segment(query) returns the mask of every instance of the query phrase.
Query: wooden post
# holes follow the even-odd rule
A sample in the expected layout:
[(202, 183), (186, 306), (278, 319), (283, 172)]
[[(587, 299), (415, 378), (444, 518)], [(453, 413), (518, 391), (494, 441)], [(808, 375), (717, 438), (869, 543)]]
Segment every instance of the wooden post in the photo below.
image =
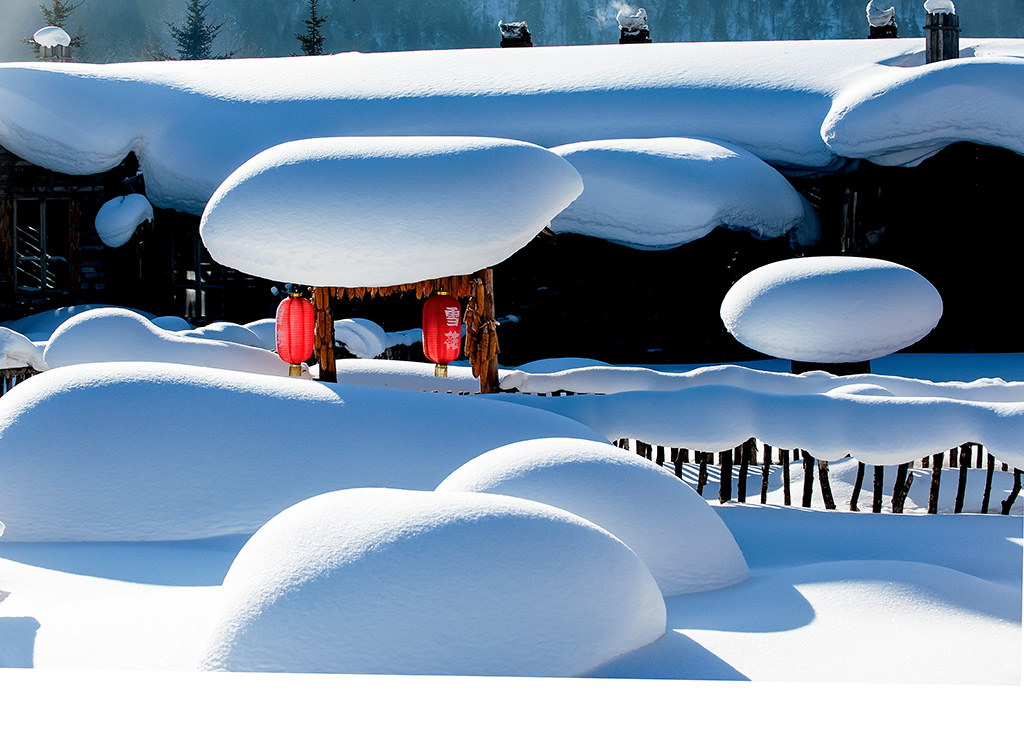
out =
[(1022, 470), (1014, 468), (1014, 482), (1012, 491), (1009, 497), (1001, 503), (1001, 513), (1004, 515), (1009, 515), (1013, 504), (1017, 498), (1021, 490), (1022, 484)]
[(731, 449), (726, 451), (721, 452), (720, 475), (719, 502), (723, 503), (731, 500), (731, 482), (733, 463), (733, 452)]
[(784, 505), (789, 506), (792, 504), (791, 499), (790, 472), (790, 453), (789, 449), (780, 449), (780, 458), (783, 469), (783, 481)]
[[(480, 272), (484, 282), (484, 289), (485, 301), (481, 316), (482, 323), (484, 327), (496, 325), (496, 320), (494, 294), (494, 288), (493, 269), (487, 268)], [(484, 394), (495, 393), (499, 392), (497, 348), (489, 359), (485, 370), (480, 376), (480, 392)]]
[(860, 493), (862, 488), (865, 474), (865, 466), (863, 462), (858, 462), (858, 468), (850, 503), (850, 511), (859, 512), (858, 502)]
[(880, 513), (882, 508), (882, 492), (884, 481), (884, 466), (875, 465), (874, 468), (874, 480), (872, 513)]
[(322, 287), (316, 287), (312, 289), (315, 322), (314, 341), (314, 351), (319, 367), (319, 381), (336, 382), (337, 378), (334, 351), (335, 338), (331, 305), (331, 289)]
[(813, 487), (815, 460), (806, 450), (802, 450), (801, 453), (803, 473), (804, 477), (803, 488), (802, 507), (810, 508), (812, 504)]
[(702, 494), (705, 485), (707, 480), (708, 472), (707, 470), (708, 458), (712, 454), (703, 452), (698, 452), (697, 457), (700, 463), (697, 486), (696, 490), (698, 494)]
[(970, 450), (968, 445), (964, 445), (960, 447), (958, 486), (954, 509), (954, 513), (961, 513), (963, 509), (965, 495), (968, 465), (970, 461)]
[(836, 506), (829, 482), (829, 469), (827, 460), (823, 459), (818, 459), (818, 466), (819, 483), (821, 488), (824, 503), (826, 510), (835, 510)]
[(927, 13), (926, 18), (925, 28), (926, 46), (926, 63), (930, 63), (959, 58), (959, 45), (960, 29), (958, 16), (954, 13)]
[(749, 439), (740, 446), (740, 466), (737, 483), (737, 500), (742, 503), (746, 503), (746, 482), (751, 456), (751, 450), (754, 444), (753, 439)]
[(982, 502), (981, 511), (982, 514), (987, 514), (989, 506), (993, 478), (995, 466), (995, 457), (991, 454), (987, 454), (987, 464), (986, 479)]
[(760, 502), (764, 505), (767, 501), (768, 479), (769, 479), (772, 451), (771, 446), (764, 444), (763, 453), (762, 473), (760, 493)]
[(944, 451), (932, 455), (932, 470), (930, 486), (928, 510), (928, 514), (937, 514), (937, 508), (939, 497), (939, 493), (941, 473), (943, 466)]
[(902, 513), (906, 497), (912, 477), (909, 473), (910, 463), (904, 463), (899, 466), (893, 491), (892, 498), (892, 513)]

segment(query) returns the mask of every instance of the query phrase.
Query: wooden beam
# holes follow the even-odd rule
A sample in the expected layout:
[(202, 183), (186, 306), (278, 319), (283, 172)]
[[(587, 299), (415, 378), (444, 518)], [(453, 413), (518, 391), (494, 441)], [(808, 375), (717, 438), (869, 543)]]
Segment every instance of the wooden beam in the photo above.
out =
[(331, 306), (331, 288), (316, 287), (312, 289), (315, 322), (314, 345), (314, 353), (319, 365), (319, 381), (336, 382), (337, 378), (334, 351), (335, 339)]

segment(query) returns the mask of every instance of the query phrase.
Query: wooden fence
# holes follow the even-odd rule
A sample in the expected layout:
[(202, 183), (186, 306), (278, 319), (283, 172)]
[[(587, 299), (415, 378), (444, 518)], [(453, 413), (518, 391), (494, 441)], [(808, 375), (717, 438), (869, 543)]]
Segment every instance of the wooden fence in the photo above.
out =
[(0, 396), (9, 391), (17, 384), (34, 375), (40, 373), (29, 367), (23, 367), (21, 368), (14, 368), (0, 369)]
[[(826, 509), (836, 509), (829, 479), (828, 461), (814, 459), (807, 451), (799, 449), (776, 449), (752, 438), (734, 449), (718, 452), (707, 452), (651, 445), (638, 440), (633, 441), (633, 450), (661, 466), (672, 463), (677, 477), (682, 478), (684, 464), (698, 464), (697, 492), (702, 494), (708, 478), (708, 466), (717, 463), (721, 468), (719, 487), (719, 502), (729, 502), (732, 498), (732, 476), (734, 467), (738, 465), (736, 500), (747, 503), (746, 484), (750, 467), (761, 467), (759, 501), (766, 504), (770, 469), (773, 461), (782, 467), (784, 505), (792, 505), (790, 466), (799, 461), (804, 473), (801, 502), (802, 507), (811, 507), (814, 480), (816, 474)], [(937, 514), (940, 482), (947, 453), (950, 464), (959, 470), (954, 513), (963, 512), (968, 468), (986, 469), (985, 487), (982, 498), (981, 513), (989, 513), (993, 475), (996, 469), (1006, 472), (1011, 470), (1005, 462), (999, 462), (978, 443), (968, 442), (960, 446), (921, 459), (921, 468), (931, 469), (928, 514)], [(909, 471), (916, 461), (899, 464), (892, 492), (892, 513), (902, 513), (912, 481)], [(872, 512), (881, 512), (883, 499), (883, 466), (872, 466)], [(1022, 471), (1014, 467), (1014, 483), (1010, 496), (1000, 503), (1000, 512), (1006, 516), (1019, 495), (1022, 484)], [(858, 461), (858, 470), (849, 509), (857, 512), (867, 468), (864, 463)], [(621, 439), (615, 442), (620, 448), (630, 449), (630, 439)]]

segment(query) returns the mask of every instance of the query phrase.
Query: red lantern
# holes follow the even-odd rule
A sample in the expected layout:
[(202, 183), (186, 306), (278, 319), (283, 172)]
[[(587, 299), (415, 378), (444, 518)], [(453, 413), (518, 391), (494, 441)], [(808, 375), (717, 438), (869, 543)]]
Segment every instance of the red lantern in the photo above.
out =
[(294, 292), (281, 302), (276, 313), (276, 345), (279, 356), (290, 365), (289, 376), (301, 376), (301, 364), (312, 356), (314, 341), (314, 310), (312, 304)]
[(459, 358), (461, 347), (461, 308), (458, 301), (445, 293), (440, 293), (427, 298), (423, 308), (422, 332), (423, 350), (427, 358), (436, 364), (435, 376), (447, 376), (447, 364)]

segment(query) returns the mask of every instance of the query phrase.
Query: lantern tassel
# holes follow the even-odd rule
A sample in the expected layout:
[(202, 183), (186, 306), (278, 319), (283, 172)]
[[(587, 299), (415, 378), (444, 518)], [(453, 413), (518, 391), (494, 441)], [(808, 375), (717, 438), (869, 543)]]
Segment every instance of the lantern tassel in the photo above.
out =
[(436, 377), (447, 377), (447, 364), (435, 364), (434, 375)]
[(302, 373), (302, 369), (301, 364), (289, 364), (289, 377), (301, 377)]

